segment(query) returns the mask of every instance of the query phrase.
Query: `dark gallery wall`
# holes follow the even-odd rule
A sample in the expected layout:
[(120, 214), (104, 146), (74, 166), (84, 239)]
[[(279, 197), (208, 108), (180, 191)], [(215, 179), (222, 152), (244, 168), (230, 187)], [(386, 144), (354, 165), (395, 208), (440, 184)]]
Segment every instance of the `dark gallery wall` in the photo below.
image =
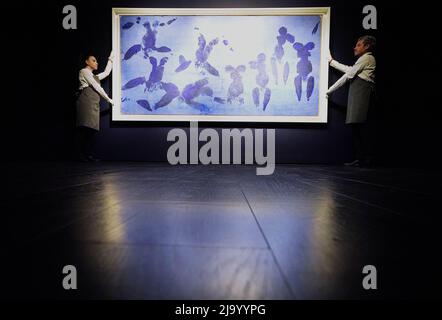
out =
[[(438, 100), (441, 90), (437, 91), (437, 82), (432, 79), (434, 74), (440, 73), (440, 59), (432, 33), (436, 31), (437, 20), (427, 5), (406, 6), (404, 2), (356, 1), (178, 1), (140, 1), (72, 0), (22, 1), (18, 0), (5, 3), (2, 8), (2, 67), (4, 79), (2, 86), (2, 111), (3, 119), (1, 129), (3, 160), (67, 160), (70, 156), (74, 114), (73, 97), (77, 83), (80, 55), (92, 49), (103, 69), (112, 45), (111, 7), (302, 7), (331, 6), (331, 52), (336, 59), (347, 64), (354, 63), (352, 49), (359, 35), (374, 34), (378, 40), (377, 60), (378, 64), (377, 78), (379, 102), (376, 112), (376, 153), (379, 162), (386, 165), (408, 165), (437, 162), (442, 159), (437, 154), (440, 145), (438, 123), (441, 113)], [(282, 163), (340, 163), (351, 158), (351, 144), (350, 129), (344, 124), (347, 87), (333, 95), (329, 102), (328, 124), (282, 124), (200, 123), (199, 127), (232, 128), (276, 128), (276, 161)], [(169, 144), (165, 139), (170, 128), (180, 127), (187, 128), (190, 123), (113, 122), (107, 105), (102, 101), (101, 130), (93, 143), (96, 156), (106, 160), (165, 161)], [(367, 4), (374, 4), (378, 11), (378, 30), (365, 31), (362, 27), (362, 8)], [(75, 5), (78, 11), (78, 30), (64, 30), (62, 26), (62, 8), (68, 4)], [(338, 79), (338, 73), (330, 69), (330, 84)], [(111, 82), (109, 78), (102, 83), (106, 91), (111, 92)]]

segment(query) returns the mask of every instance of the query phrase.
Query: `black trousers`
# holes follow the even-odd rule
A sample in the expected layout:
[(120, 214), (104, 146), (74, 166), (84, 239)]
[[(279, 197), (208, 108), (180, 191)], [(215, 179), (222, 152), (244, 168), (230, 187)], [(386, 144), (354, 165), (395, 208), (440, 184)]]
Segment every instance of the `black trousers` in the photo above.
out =
[(92, 141), (94, 136), (97, 131), (93, 129), (83, 126), (79, 126), (75, 128), (75, 138), (74, 136), (75, 144), (75, 149), (76, 157), (80, 158), (85, 158), (89, 156), (90, 156), (91, 148)]
[(362, 162), (369, 162), (373, 161), (374, 155), (374, 130), (372, 124), (368, 122), (369, 123), (355, 123), (349, 124), (352, 129), (352, 134), (354, 159), (356, 159)]

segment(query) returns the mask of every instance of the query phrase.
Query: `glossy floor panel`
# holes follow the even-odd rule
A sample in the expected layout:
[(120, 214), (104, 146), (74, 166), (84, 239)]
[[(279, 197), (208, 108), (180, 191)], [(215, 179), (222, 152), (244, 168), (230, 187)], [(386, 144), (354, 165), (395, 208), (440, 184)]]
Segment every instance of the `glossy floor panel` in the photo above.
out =
[[(5, 247), (2, 263), (5, 285), (2, 295), (12, 298), (115, 299), (348, 299), (408, 298), (440, 296), (441, 281), (439, 255), (439, 202), (441, 172), (436, 170), (385, 168), (349, 168), (336, 166), (294, 165), (279, 165), (272, 176), (256, 176), (255, 166), (174, 166), (158, 163), (16, 163), (9, 166), (1, 209), (7, 227), (2, 236)], [(79, 288), (75, 292), (62, 289), (62, 267), (73, 264), (77, 268)], [(378, 272), (378, 291), (367, 291), (362, 288), (362, 268), (366, 265), (376, 265)]]

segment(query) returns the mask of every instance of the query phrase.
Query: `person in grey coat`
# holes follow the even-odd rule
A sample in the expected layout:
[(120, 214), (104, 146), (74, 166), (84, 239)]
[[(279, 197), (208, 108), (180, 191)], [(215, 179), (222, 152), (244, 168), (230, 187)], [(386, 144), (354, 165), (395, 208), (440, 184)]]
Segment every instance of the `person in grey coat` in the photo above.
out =
[(329, 65), (345, 74), (329, 88), (327, 92), (327, 98), (333, 92), (348, 82), (350, 83), (347, 108), (346, 123), (352, 126), (352, 131), (355, 154), (355, 159), (351, 162), (345, 164), (351, 166), (361, 166), (370, 165), (372, 161), (372, 138), (369, 131), (368, 121), (373, 110), (375, 97), (375, 78), (376, 60), (373, 54), (376, 44), (376, 39), (372, 36), (361, 36), (358, 40), (354, 49), (354, 55), (359, 58), (353, 66), (343, 65), (332, 58), (330, 53), (328, 59)]
[(92, 73), (98, 69), (98, 63), (95, 57), (90, 54), (86, 55), (84, 60), (85, 66), (79, 72), (80, 91), (76, 103), (76, 127), (75, 140), (77, 156), (79, 160), (84, 162), (91, 161), (98, 161), (90, 153), (90, 144), (94, 134), (99, 131), (100, 111), (100, 97), (104, 98), (107, 102), (113, 105), (113, 100), (109, 97), (101, 86), (100, 81), (107, 77), (111, 73), (114, 56), (111, 53), (104, 71), (96, 75)]

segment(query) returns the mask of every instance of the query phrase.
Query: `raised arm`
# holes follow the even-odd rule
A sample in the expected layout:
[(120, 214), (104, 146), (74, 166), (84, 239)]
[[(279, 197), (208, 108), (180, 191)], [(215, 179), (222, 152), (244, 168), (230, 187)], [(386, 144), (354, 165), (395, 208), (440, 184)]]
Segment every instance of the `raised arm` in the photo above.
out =
[(368, 63), (367, 57), (363, 57), (359, 59), (358, 60), (353, 66), (349, 67), (343, 76), (331, 86), (327, 92), (327, 96), (328, 95), (335, 91), (342, 86), (348, 81), (352, 79), (359, 73), (363, 70), (363, 69)]
[(333, 59), (332, 55), (331, 54), (330, 49), (328, 49), (325, 54), (326, 54), (327, 62), (328, 60), (329, 65), (340, 71), (344, 73), (349, 71), (351, 67), (340, 63)]
[(352, 67), (347, 65), (342, 64), (337, 61), (333, 59), (330, 62), (330, 66), (331, 66), (336, 69), (344, 73), (349, 72)]
[(108, 76), (112, 70), (114, 57), (113, 52), (111, 52), (110, 56), (109, 56), (107, 64), (104, 71), (100, 73), (97, 75), (100, 80), (102, 80)]
[(91, 71), (88, 69), (83, 69), (80, 71), (82, 75), (86, 80), (90, 86), (91, 86), (107, 101), (111, 103), (112, 103), (112, 101), (98, 82), (94, 79), (92, 71)]

